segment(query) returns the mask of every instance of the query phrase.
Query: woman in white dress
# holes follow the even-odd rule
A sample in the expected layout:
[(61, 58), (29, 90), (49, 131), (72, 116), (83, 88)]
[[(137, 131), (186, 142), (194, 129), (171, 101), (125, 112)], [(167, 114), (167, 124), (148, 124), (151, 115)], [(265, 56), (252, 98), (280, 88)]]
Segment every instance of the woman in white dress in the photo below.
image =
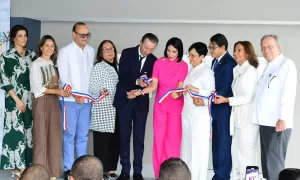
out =
[(255, 93), (255, 89), (258, 78), (257, 68), (259, 64), (252, 44), (248, 41), (240, 41), (234, 44), (234, 57), (238, 64), (233, 70), (234, 78), (232, 85), (233, 97), (224, 97), (220, 96), (215, 100), (215, 104), (228, 103), (232, 108), (230, 120), (230, 134), (233, 136), (232, 141), (231, 151), (232, 155), (232, 179), (237, 179), (237, 180), (245, 178), (246, 166), (257, 166), (256, 157), (256, 148), (259, 130), (259, 126), (251, 122), (253, 107), (253, 101)]
[[(187, 164), (192, 174), (192, 180), (207, 180), (207, 172), (209, 157), (209, 149), (210, 127), (210, 118), (207, 105), (208, 105), (208, 100), (204, 98), (201, 101), (200, 106), (195, 106), (195, 99), (190, 96), (189, 93), (184, 93), (184, 105), (182, 113), (182, 136), (181, 157)], [(211, 91), (215, 89), (214, 75), (212, 70), (202, 61), (205, 57), (208, 51), (207, 46), (201, 42), (197, 42), (192, 44), (189, 50), (188, 56), (190, 60), (190, 63), (192, 66), (184, 82), (184, 87), (189, 90), (195, 93), (206, 97), (210, 95)]]

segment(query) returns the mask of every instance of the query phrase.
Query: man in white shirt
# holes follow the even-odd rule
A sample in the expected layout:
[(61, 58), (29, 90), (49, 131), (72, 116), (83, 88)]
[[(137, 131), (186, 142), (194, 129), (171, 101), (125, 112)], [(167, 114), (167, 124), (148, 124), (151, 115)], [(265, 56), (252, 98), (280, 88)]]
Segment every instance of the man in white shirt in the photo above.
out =
[[(89, 88), (90, 76), (92, 69), (95, 55), (94, 50), (91, 46), (87, 45), (89, 38), (91, 35), (87, 26), (83, 22), (78, 22), (73, 27), (72, 34), (74, 41), (68, 45), (62, 48), (59, 52), (57, 63), (61, 85), (67, 84), (71, 86), (73, 91), (89, 94)], [(88, 131), (89, 131), (91, 112), (91, 103), (86, 99), (76, 96), (65, 98), (60, 100), (63, 117), (64, 117), (64, 106), (65, 108), (66, 118), (63, 119), (63, 126), (64, 132), (63, 147), (65, 179), (68, 179), (72, 165), (74, 161), (74, 138), (76, 138), (76, 158), (87, 154)]]
[(268, 65), (264, 71), (257, 84), (256, 95), (254, 103), (254, 109), (252, 122), (256, 124), (260, 125), (261, 155), (261, 161), (262, 165), (263, 177), (269, 180), (278, 180), (278, 175), (285, 167), (285, 160), (287, 148), (291, 133), (291, 130), (293, 126), (293, 116), (296, 93), (297, 81), (297, 71), (294, 62), (281, 54), (281, 49), (277, 35), (264, 35), (261, 40), (261, 50), (264, 57), (268, 62)]

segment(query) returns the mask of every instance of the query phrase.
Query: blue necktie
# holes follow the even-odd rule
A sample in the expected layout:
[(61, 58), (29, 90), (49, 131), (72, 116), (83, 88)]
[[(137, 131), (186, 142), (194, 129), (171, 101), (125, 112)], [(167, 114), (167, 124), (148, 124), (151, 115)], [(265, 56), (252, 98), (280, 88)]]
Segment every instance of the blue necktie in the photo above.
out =
[(215, 59), (215, 61), (213, 65), (213, 70), (214, 72), (218, 64), (218, 59)]

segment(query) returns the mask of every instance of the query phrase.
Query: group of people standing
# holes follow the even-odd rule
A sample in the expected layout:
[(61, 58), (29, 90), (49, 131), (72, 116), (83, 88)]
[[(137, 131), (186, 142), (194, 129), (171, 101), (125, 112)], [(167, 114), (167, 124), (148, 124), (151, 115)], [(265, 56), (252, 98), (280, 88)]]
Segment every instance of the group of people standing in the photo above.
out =
[[(1, 164), (1, 169), (14, 169), (13, 174), (24, 169), (31, 162), (44, 165), (49, 171), (53, 179), (61, 176), (61, 156), (63, 152), (65, 180), (69, 175), (74, 159), (86, 154), (89, 129), (93, 129), (94, 155), (102, 161), (106, 179), (117, 176), (115, 172), (119, 158), (122, 166), (121, 174), (116, 180), (129, 180), (131, 167), (130, 158), (130, 141), (132, 133), (134, 154), (133, 167), (133, 180), (143, 180), (142, 171), (146, 122), (149, 110), (149, 94), (157, 89), (153, 112), (153, 127), (154, 137), (152, 158), (155, 177), (159, 176), (160, 165), (167, 159), (174, 157), (180, 157), (186, 162), (192, 173), (192, 180), (206, 180), (209, 157), (209, 140), (212, 140), (212, 148), (214, 173), (213, 180), (229, 179), (232, 171), (232, 179), (241, 179), (245, 178), (246, 166), (256, 165), (256, 144), (260, 133), (262, 158), (261, 159), (264, 179), (276, 180), (279, 172), (283, 170), (287, 147), (293, 125), (293, 113), (297, 81), (297, 73), (293, 60), (283, 57), (277, 35), (264, 35), (261, 40), (261, 51), (268, 63), (259, 63), (252, 44), (248, 41), (239, 41), (234, 44), (233, 58), (228, 51), (228, 42), (224, 34), (216, 34), (210, 38), (209, 46), (201, 42), (193, 43), (188, 50), (189, 64), (183, 61), (184, 50), (181, 39), (174, 37), (167, 41), (163, 57), (157, 58), (152, 54), (159, 41), (156, 35), (149, 33), (145, 34), (137, 46), (123, 50), (118, 62), (117, 49), (112, 41), (106, 40), (101, 42), (95, 55), (93, 48), (87, 44), (91, 34), (86, 24), (79, 22), (74, 25), (72, 30), (73, 42), (58, 51), (54, 38), (49, 35), (42, 36), (36, 53), (26, 49), (28, 32), (24, 26), (17, 25), (12, 28), (10, 36), (13, 47), (0, 56), (1, 89), (6, 90), (4, 129)], [(207, 66), (203, 61), (209, 51), (213, 59), (211, 67)], [(95, 98), (87, 99), (87, 94)], [(212, 102), (210, 95), (216, 96)], [(98, 101), (95, 97), (102, 97)]]

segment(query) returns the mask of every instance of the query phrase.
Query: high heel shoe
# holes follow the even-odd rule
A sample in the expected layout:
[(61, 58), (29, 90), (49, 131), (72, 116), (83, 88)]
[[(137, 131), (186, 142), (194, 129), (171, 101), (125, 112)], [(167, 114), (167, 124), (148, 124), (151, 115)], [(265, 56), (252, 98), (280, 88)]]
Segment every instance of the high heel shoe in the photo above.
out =
[(21, 174), (20, 172), (12, 172), (12, 176), (13, 178), (16, 174), (19, 178)]

